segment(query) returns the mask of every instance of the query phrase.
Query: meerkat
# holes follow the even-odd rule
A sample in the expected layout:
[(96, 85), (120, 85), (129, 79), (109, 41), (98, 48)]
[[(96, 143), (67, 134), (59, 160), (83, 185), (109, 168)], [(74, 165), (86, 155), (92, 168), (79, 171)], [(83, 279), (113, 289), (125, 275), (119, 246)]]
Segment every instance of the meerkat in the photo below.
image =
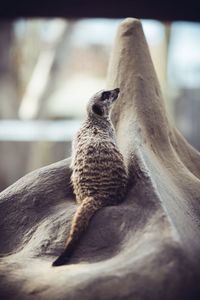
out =
[(105, 206), (115, 205), (120, 203), (124, 199), (127, 188), (128, 177), (126, 168), (123, 157), (118, 148), (116, 143), (114, 127), (111, 122), (110, 115), (111, 108), (118, 97), (120, 91), (117, 87), (116, 89), (107, 91), (103, 90), (95, 94), (90, 100), (87, 107), (87, 117), (74, 140), (72, 146), (72, 161), (71, 165), (72, 171), (71, 180), (77, 202), (79, 206), (73, 218), (69, 235), (66, 241), (64, 252), (53, 262), (52, 266), (58, 266), (67, 264), (76, 246), (87, 227), (91, 218), (101, 208)]

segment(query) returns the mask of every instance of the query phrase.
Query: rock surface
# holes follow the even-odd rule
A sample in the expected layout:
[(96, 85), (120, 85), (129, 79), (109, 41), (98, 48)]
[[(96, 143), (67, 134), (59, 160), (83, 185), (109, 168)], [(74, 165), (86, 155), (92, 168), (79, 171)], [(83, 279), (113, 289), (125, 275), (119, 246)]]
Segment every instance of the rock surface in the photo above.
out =
[(108, 88), (120, 87), (121, 91), (120, 99), (115, 105), (112, 116), (113, 122), (116, 128), (118, 143), (127, 163), (130, 174), (129, 194), (122, 205), (102, 208), (93, 218), (88, 230), (71, 260), (71, 264), (56, 268), (51, 267), (51, 263), (62, 249), (76, 205), (73, 200), (73, 195), (69, 181), (70, 175), (69, 160), (65, 160), (35, 171), (22, 178), (0, 194), (0, 251), (1, 255), (0, 270), (0, 299), (83, 299), (87, 300), (100, 299), (164, 299), (176, 300), (181, 299), (200, 299), (199, 283), (200, 255), (200, 154), (189, 145), (176, 129), (171, 126), (166, 113), (159, 86), (140, 22), (134, 19), (127, 19), (120, 24), (113, 50), (108, 73)]

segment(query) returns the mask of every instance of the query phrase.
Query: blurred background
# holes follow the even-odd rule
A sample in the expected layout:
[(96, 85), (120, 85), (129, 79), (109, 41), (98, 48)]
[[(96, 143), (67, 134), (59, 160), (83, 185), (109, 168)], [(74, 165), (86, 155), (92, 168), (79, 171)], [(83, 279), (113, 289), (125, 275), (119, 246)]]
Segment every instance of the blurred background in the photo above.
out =
[[(58, 18), (50, 19), (20, 19), (13, 21), (0, 21), (0, 192), (28, 172), (40, 167), (58, 161), (71, 155), (71, 141), (85, 115), (86, 104), (91, 95), (105, 86), (108, 63), (114, 38), (121, 19), (90, 19), (70, 20)], [(185, 137), (196, 149), (200, 150), (200, 23), (186, 22), (175, 22), (165, 23), (153, 20), (142, 20), (143, 27), (150, 49), (155, 68), (160, 82), (163, 94), (170, 117)]]

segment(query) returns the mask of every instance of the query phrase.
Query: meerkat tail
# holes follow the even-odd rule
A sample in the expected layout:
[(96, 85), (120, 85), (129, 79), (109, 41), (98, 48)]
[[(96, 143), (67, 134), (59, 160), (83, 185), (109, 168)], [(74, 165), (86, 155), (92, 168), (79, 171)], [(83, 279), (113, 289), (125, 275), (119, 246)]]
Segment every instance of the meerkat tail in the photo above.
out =
[(88, 225), (90, 220), (97, 210), (103, 207), (103, 203), (104, 202), (95, 200), (91, 197), (86, 197), (78, 208), (73, 218), (69, 235), (65, 245), (65, 249), (63, 253), (53, 262), (52, 266), (60, 266), (66, 264), (70, 258), (73, 252), (83, 233), (86, 229)]

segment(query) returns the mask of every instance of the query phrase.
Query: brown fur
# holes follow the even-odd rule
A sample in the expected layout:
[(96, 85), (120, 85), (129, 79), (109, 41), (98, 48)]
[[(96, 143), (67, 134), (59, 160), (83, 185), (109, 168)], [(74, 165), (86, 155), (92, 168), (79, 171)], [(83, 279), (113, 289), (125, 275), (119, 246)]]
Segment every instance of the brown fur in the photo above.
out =
[(114, 101), (118, 98), (119, 88), (111, 91), (102, 91), (94, 95), (88, 105), (88, 117), (79, 131), (73, 143), (73, 154), (71, 166), (73, 170), (71, 179), (76, 197), (76, 201), (80, 205), (73, 219), (68, 239), (67, 239), (64, 251), (52, 265), (55, 266), (66, 264), (74, 250), (83, 233), (86, 229), (90, 220), (97, 210), (105, 206), (118, 204), (124, 198), (127, 186), (127, 174), (122, 155), (119, 151), (116, 144), (115, 139), (114, 129), (109, 117), (111, 108)]

